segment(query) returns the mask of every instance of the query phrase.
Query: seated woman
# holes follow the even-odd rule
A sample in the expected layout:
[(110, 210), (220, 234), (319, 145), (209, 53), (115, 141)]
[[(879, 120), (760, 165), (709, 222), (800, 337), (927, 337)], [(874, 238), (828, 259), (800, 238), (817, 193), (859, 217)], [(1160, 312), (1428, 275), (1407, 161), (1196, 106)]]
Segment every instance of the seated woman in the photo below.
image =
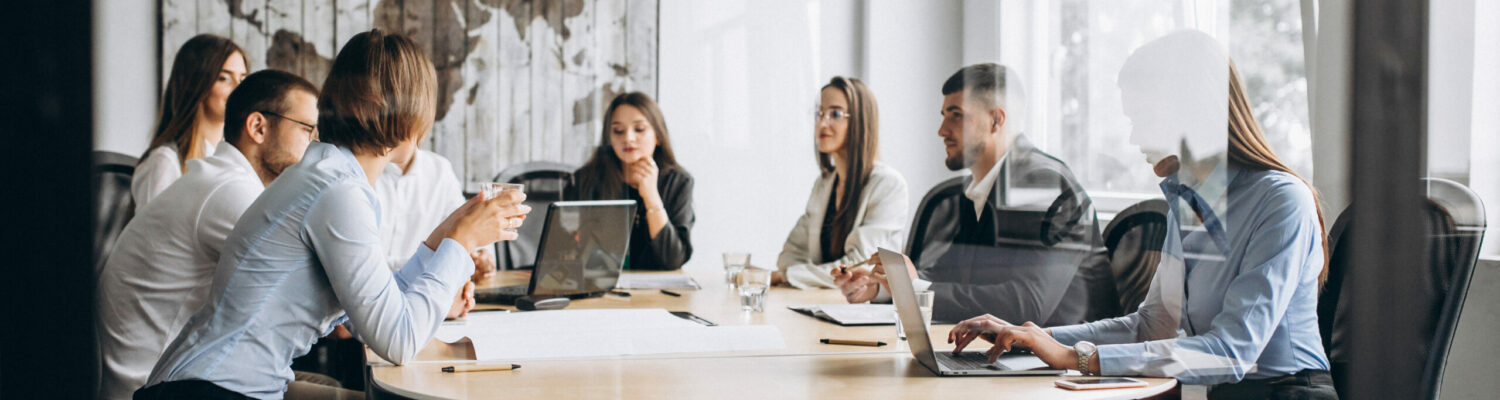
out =
[(678, 270), (687, 262), (692, 254), (690, 232), (696, 218), (692, 208), (693, 177), (675, 161), (663, 115), (655, 102), (646, 93), (630, 92), (618, 96), (611, 102), (604, 115), (605, 124), (601, 137), (601, 143), (588, 161), (574, 173), (573, 183), (565, 190), (565, 200), (605, 200), (628, 199), (639, 203), (627, 253), (626, 268), (639, 269)]
[(289, 168), (250, 205), (223, 246), (207, 303), (197, 311), (162, 355), (137, 399), (283, 397), (293, 379), (292, 358), (307, 353), (314, 342), (344, 324), (379, 356), (398, 365), (412, 359), (431, 338), (475, 268), (469, 250), (517, 235), (504, 227), (519, 226), (528, 210), (521, 194), (512, 190), (486, 200), (481, 195), (463, 204), (430, 234), (405, 267), (393, 272), (386, 265), (379, 232), (378, 203), (371, 185), (388, 165), (392, 148), (418, 137), (435, 123), (436, 71), (422, 49), (409, 38), (374, 30), (353, 36), (335, 58), (318, 103), (318, 132), (324, 143), (311, 143), (300, 162)]
[(158, 194), (183, 175), (188, 160), (211, 156), (213, 150), (222, 139), (227, 97), (248, 74), (248, 61), (243, 50), (229, 39), (204, 33), (194, 37), (184, 44), (175, 56), (170, 77), (162, 96), (157, 124), (148, 152), (136, 167), (131, 184), (131, 193), (138, 213)]
[[(1316, 310), (1320, 285), (1326, 278), (1326, 238), (1316, 192), (1274, 154), (1254, 117), (1237, 71), (1216, 41), (1202, 32), (1185, 30), (1146, 44), (1127, 59), (1119, 80), (1126, 116), (1132, 120), (1131, 143), (1138, 145), (1163, 181), (1160, 185), (1169, 203), (1167, 239), (1146, 299), (1138, 311), (1122, 317), (1044, 330), (1030, 322), (1017, 327), (987, 314), (956, 325), (948, 337), (961, 350), (977, 337), (997, 344), (988, 351), (992, 359), (1014, 346), (1029, 348), (1053, 368), (1076, 369), (1088, 374), (1172, 377), (1186, 384), (1213, 384), (1209, 398), (1336, 398), (1319, 332)], [(1227, 119), (1227, 140), (1213, 138), (1224, 131)]]
[(841, 265), (853, 265), (871, 258), (880, 247), (901, 248), (903, 240), (902, 234), (908, 217), (908, 191), (904, 178), (892, 168), (878, 161), (879, 121), (877, 104), (874, 95), (863, 82), (854, 78), (836, 77), (822, 87), (819, 108), (815, 115), (814, 133), (816, 154), (821, 174), (815, 182), (807, 207), (785, 242), (773, 280), (800, 288), (835, 288), (830, 270)]

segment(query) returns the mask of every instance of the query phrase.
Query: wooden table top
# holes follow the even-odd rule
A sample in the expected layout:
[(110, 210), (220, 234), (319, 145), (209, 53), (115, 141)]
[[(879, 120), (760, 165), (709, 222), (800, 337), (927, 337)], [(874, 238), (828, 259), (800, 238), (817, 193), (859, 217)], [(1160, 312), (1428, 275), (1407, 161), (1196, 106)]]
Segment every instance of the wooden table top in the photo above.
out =
[[(1068, 391), (1054, 387), (1055, 377), (936, 377), (913, 358), (905, 342), (898, 340), (893, 326), (843, 327), (789, 310), (787, 305), (843, 303), (842, 297), (835, 289), (805, 290), (777, 286), (770, 290), (765, 313), (741, 312), (738, 298), (724, 283), (721, 269), (700, 266), (679, 272), (648, 272), (660, 274), (688, 273), (698, 281), (702, 290), (675, 290), (681, 297), (668, 296), (657, 290), (631, 290), (629, 298), (604, 297), (574, 301), (569, 308), (664, 308), (671, 311), (688, 311), (720, 325), (776, 325), (787, 346), (779, 350), (712, 353), (662, 354), (579, 359), (521, 361), (523, 368), (514, 371), (442, 373), (441, 366), (474, 363), (472, 346), (431, 341), (412, 363), (395, 367), (369, 352), (372, 389), (415, 398), (561, 397), (566, 398), (722, 398), (903, 397), (940, 398), (951, 395), (1015, 398), (1056, 398), (1079, 399), (1148, 397), (1176, 387), (1174, 379), (1137, 378), (1149, 383), (1148, 388), (1087, 391)], [(480, 287), (525, 283), (529, 277), (524, 271), (503, 271)], [(822, 338), (875, 340), (893, 344), (881, 347), (828, 345), (819, 343)], [(951, 325), (936, 324), (930, 329), (939, 350), (952, 349), (943, 342)], [(481, 305), (478, 309), (510, 309), (502, 306)]]

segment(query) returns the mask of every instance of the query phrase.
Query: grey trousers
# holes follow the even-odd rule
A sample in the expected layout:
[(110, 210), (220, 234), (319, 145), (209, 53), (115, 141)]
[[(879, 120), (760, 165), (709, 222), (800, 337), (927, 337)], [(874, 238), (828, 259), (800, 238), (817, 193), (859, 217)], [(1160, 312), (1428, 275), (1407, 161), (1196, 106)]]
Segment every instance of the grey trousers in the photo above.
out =
[(341, 385), (336, 379), (325, 375), (310, 372), (294, 371), (295, 380), (288, 385), (284, 398), (288, 400), (325, 400), (332, 399), (336, 400), (359, 399), (365, 399), (364, 393), (345, 389)]

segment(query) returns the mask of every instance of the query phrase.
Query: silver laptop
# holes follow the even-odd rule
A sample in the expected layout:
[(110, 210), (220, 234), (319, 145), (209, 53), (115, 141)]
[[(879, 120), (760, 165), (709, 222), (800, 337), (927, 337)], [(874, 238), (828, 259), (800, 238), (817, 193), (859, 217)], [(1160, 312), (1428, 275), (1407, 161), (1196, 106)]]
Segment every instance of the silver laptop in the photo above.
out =
[(899, 252), (881, 248), (878, 253), (885, 268), (893, 302), (899, 316), (913, 356), (925, 367), (938, 376), (1009, 376), (1062, 375), (1064, 370), (1051, 369), (1038, 357), (1028, 354), (1004, 354), (994, 363), (989, 363), (983, 351), (967, 351), (957, 354), (947, 351), (939, 352), (934, 350), (929, 333), (918, 308), (908, 267), (913, 261)]

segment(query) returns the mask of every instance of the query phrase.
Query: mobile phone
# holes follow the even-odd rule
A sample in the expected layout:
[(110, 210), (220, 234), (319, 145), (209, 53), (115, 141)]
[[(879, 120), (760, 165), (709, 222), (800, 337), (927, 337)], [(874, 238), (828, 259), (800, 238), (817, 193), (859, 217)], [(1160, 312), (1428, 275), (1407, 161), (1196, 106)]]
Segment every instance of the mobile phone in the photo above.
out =
[(1056, 386), (1064, 389), (1073, 390), (1086, 390), (1105, 389), (1128, 388), (1138, 388), (1147, 386), (1147, 382), (1129, 378), (1120, 378), (1106, 377), (1104, 378), (1077, 378), (1061, 379), (1054, 382)]

